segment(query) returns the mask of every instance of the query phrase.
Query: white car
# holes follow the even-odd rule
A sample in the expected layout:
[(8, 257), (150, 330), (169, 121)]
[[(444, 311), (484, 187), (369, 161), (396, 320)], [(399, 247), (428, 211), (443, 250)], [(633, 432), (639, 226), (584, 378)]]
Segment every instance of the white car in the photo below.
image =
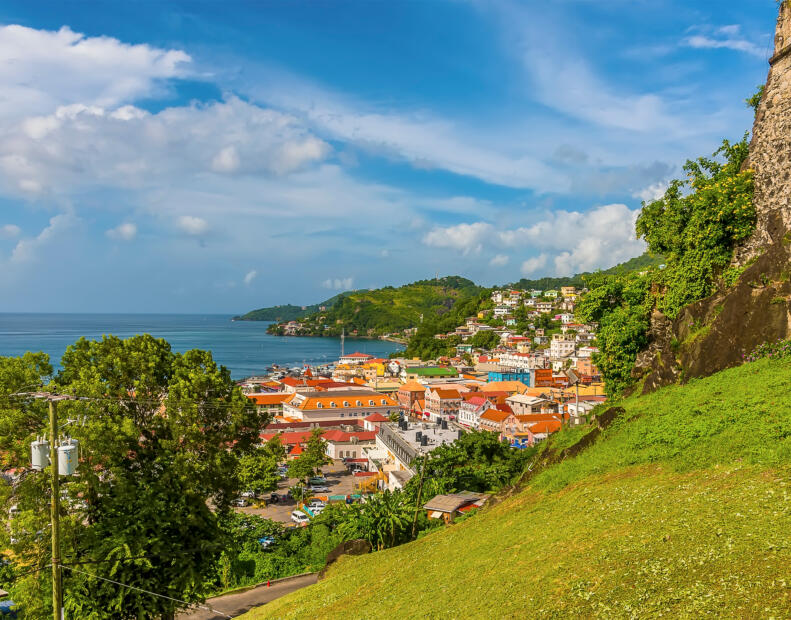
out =
[(295, 523), (300, 525), (307, 524), (309, 520), (309, 516), (305, 513), (301, 511), (293, 511), (291, 514), (291, 520)]
[(311, 492), (316, 493), (327, 493), (329, 492), (329, 488), (325, 486), (321, 485), (311, 485), (308, 487)]

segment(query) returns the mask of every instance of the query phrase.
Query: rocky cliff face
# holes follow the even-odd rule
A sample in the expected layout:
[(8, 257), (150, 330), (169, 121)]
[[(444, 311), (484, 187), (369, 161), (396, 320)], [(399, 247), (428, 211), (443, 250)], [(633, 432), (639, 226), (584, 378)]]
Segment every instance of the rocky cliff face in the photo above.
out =
[(735, 253), (735, 263), (743, 265), (758, 254), (760, 250), (782, 237), (791, 226), (791, 4), (785, 0), (780, 6), (776, 29), (774, 53), (769, 62), (770, 68), (763, 96), (756, 114), (748, 164), (755, 172), (755, 203), (758, 219), (755, 234)]
[(747, 165), (755, 171), (755, 204), (757, 215), (756, 232), (734, 254), (734, 264), (746, 268), (736, 285), (686, 307), (675, 321), (670, 321), (657, 311), (651, 318), (651, 345), (638, 358), (633, 374), (639, 389), (646, 393), (664, 385), (708, 375), (741, 363), (744, 357), (762, 343), (791, 337), (791, 199), (791, 2), (785, 0), (780, 4), (775, 37), (775, 47), (763, 96), (757, 111)]

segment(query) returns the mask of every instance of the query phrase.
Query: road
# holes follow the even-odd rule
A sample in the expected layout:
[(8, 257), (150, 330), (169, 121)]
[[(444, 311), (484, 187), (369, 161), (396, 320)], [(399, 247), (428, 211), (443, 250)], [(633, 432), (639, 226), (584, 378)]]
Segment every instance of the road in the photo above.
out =
[(221, 620), (228, 617), (236, 617), (254, 608), (265, 604), (280, 597), (317, 582), (317, 574), (313, 573), (306, 575), (272, 583), (270, 587), (263, 585), (244, 592), (236, 593), (208, 599), (205, 604), (220, 613), (216, 613), (206, 610), (199, 610), (182, 613), (176, 616), (176, 620)]

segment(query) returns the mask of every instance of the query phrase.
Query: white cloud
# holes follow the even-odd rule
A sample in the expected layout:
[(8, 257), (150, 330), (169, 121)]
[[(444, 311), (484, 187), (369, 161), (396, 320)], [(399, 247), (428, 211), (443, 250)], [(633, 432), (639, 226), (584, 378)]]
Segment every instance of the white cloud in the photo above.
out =
[(9, 117), (47, 113), (58, 106), (76, 103), (106, 107), (136, 98), (151, 96), (161, 89), (161, 80), (185, 75), (191, 58), (182, 50), (165, 50), (143, 44), (129, 45), (111, 37), (88, 37), (64, 27), (57, 31), (39, 30), (18, 25), (0, 26), (0, 83), (4, 92), (0, 104), (0, 116)]
[[(295, 118), (230, 97), (224, 102), (168, 108), (156, 114), (150, 114), (131, 106), (114, 109), (75, 105), (57, 108), (51, 115), (30, 118), (20, 125), (13, 123), (6, 127), (5, 138), (0, 144), (0, 186), (4, 185), (6, 190), (25, 196), (32, 194), (59, 194), (80, 188), (104, 185), (122, 188), (138, 188), (182, 182), (191, 185), (194, 176), (207, 172), (265, 176), (293, 174), (318, 163), (330, 154), (330, 147), (307, 131)], [(4, 120), (0, 114), (0, 132)]]
[(135, 223), (129, 222), (125, 222), (114, 228), (106, 231), (107, 236), (113, 239), (127, 241), (134, 239), (137, 234), (137, 227)]
[(521, 266), (521, 273), (524, 275), (531, 275), (546, 266), (547, 262), (547, 254), (541, 254), (539, 255), (528, 259), (523, 262)]
[(22, 239), (16, 245), (11, 254), (10, 260), (14, 263), (26, 263), (34, 261), (39, 258), (39, 251), (43, 249), (55, 239), (67, 232), (74, 227), (78, 220), (72, 213), (63, 213), (55, 216), (51, 218), (47, 227), (45, 227), (37, 237), (29, 239)]
[(663, 197), (669, 186), (669, 182), (661, 181), (652, 184), (645, 188), (637, 192), (633, 193), (633, 197), (637, 198), (647, 203), (657, 200)]
[(224, 148), (217, 153), (212, 161), (211, 168), (216, 172), (234, 172), (239, 168), (240, 162), (238, 153), (235, 147), (231, 145)]
[(352, 289), (353, 283), (353, 277), (348, 277), (344, 278), (329, 278), (322, 282), (322, 287), (325, 288), (334, 290), (343, 291)]
[(761, 58), (766, 58), (770, 53), (768, 49), (746, 39), (742, 35), (740, 25), (729, 25), (718, 28), (713, 31), (707, 27), (700, 28), (705, 33), (691, 35), (682, 40), (682, 44), (689, 47), (700, 49), (728, 49), (745, 53)]
[(207, 232), (209, 227), (206, 220), (199, 217), (184, 215), (178, 218), (176, 223), (178, 228), (186, 234), (194, 236), (200, 236)]
[(21, 234), (21, 230), (19, 226), (12, 224), (8, 224), (0, 226), (0, 239), (9, 239), (17, 237)]
[(502, 254), (496, 254), (489, 262), (489, 266), (502, 267), (508, 264), (509, 260), (509, 256)]
[(249, 286), (257, 276), (258, 274), (257, 270), (254, 269), (247, 272), (243, 279), (244, 283), (244, 284)]
[(478, 253), (482, 250), (483, 242), (491, 233), (493, 229), (490, 224), (483, 222), (477, 222), (470, 224), (464, 223), (444, 228), (438, 227), (427, 233), (423, 238), (425, 244), (432, 247), (454, 249), (459, 251), (466, 255), (470, 253)]
[(479, 133), (477, 129), (441, 118), (424, 111), (382, 110), (376, 106), (314, 85), (293, 76), (278, 75), (279, 88), (247, 87), (254, 99), (273, 104), (303, 118), (318, 134), (356, 145), (360, 149), (382, 156), (404, 161), (419, 169), (437, 168), (504, 186), (535, 189), (539, 191), (566, 191), (569, 181), (543, 162), (541, 158), (529, 153), (523, 140), (511, 141), (505, 149), (492, 148), (493, 136), (491, 132)]

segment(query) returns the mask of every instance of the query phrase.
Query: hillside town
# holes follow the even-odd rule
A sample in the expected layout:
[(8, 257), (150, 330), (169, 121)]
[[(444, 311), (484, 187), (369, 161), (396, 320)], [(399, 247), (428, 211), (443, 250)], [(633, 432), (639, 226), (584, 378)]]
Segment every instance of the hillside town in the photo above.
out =
[[(468, 431), (489, 431), (516, 450), (533, 446), (565, 427), (585, 424), (592, 409), (606, 399), (594, 361), (596, 326), (574, 322), (575, 304), (584, 291), (565, 286), (559, 291), (537, 291), (497, 290), (491, 293), (491, 306), (468, 318), (451, 333), (435, 335), (435, 339), (457, 338), (456, 354), (429, 361), (399, 357), (384, 359), (361, 353), (341, 354), (336, 364), (313, 368), (275, 369), (270, 376), (249, 378), (239, 383), (250, 400), (273, 420), (261, 434), (262, 443), (279, 435), (290, 460), (299, 457), (314, 428), (320, 428), (328, 457), (345, 462), (357, 478), (356, 491), (399, 490), (416, 474), (413, 464), (416, 458), (455, 440)], [(487, 333), (488, 347), (476, 346)]]

